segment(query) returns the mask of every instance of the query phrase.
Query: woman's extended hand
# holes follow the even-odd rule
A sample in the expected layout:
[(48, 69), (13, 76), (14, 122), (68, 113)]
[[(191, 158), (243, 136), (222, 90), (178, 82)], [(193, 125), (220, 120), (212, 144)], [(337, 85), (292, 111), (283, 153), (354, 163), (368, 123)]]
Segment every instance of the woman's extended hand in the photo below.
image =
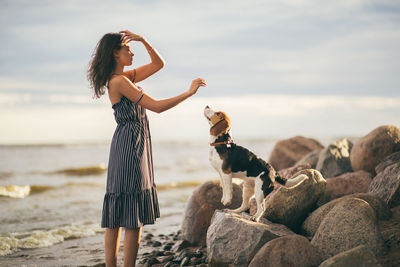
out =
[(122, 39), (122, 43), (125, 44), (131, 41), (142, 41), (144, 39), (143, 36), (133, 33), (128, 30), (121, 30), (123, 31), (118, 32), (123, 34), (121, 38)]
[(201, 78), (196, 78), (198, 79), (193, 80), (191, 84), (190, 89), (188, 91), (190, 95), (194, 95), (197, 91), (200, 86), (205, 86), (207, 85), (205, 80)]

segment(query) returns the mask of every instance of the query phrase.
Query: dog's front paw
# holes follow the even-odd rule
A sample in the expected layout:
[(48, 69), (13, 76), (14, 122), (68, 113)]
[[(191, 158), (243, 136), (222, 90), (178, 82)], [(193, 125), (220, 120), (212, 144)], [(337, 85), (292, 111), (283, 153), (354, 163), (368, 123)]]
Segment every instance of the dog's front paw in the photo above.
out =
[(233, 202), (231, 200), (227, 201), (226, 200), (222, 201), (222, 203), (224, 206), (228, 206)]
[(260, 218), (256, 218), (258, 217), (254, 215), (250, 217), (250, 220), (254, 222), (259, 222)]

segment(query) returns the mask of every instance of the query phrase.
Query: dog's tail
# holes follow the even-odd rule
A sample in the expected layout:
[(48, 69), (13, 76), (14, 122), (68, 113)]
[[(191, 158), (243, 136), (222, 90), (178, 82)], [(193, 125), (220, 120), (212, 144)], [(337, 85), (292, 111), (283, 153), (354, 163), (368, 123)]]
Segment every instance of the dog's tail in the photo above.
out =
[(282, 177), (278, 174), (276, 174), (275, 179), (275, 181), (283, 185), (286, 185), (287, 179), (286, 179)]
[(275, 181), (283, 185), (286, 185), (287, 179), (284, 178), (280, 176), (276, 170), (270, 164), (266, 163), (265, 164), (266, 169), (265, 171), (261, 176), (261, 178), (265, 179), (268, 177), (270, 182), (272, 183)]

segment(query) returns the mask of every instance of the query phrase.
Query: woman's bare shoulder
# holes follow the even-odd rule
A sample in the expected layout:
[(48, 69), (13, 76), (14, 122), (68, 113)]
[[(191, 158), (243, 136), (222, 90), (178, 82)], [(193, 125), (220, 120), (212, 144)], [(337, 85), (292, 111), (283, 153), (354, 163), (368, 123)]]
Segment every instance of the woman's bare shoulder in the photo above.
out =
[(120, 99), (122, 96), (122, 94), (118, 90), (122, 80), (124, 79), (124, 75), (113, 75), (110, 79), (108, 83), (108, 92), (110, 100), (112, 104), (120, 101)]

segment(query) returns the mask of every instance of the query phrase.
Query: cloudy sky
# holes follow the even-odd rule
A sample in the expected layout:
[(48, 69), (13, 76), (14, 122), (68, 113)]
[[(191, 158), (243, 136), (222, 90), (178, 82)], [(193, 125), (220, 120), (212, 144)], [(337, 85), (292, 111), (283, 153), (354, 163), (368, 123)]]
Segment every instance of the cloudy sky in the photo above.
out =
[[(227, 112), (234, 124), (231, 131), (243, 138), (282, 138), (298, 135), (318, 137), (363, 135), (379, 125), (388, 124), (400, 126), (400, 3), (396, 1), (274, 1), (182, 1), (42, 1), (2, 0), (0, 12), (0, 143), (16, 143), (102, 141), (110, 140), (116, 125), (107, 94), (100, 99), (93, 99), (86, 76), (87, 67), (97, 42), (106, 33), (126, 29), (145, 36), (164, 58), (167, 64), (162, 70), (140, 84), (148, 94), (159, 99), (176, 95), (188, 89), (192, 80), (198, 77), (206, 79), (208, 86), (200, 89), (199, 93), (174, 109), (159, 115), (149, 113), (153, 139), (192, 138), (207, 138), (207, 124), (202, 117), (202, 110), (206, 104)], [(133, 42), (134, 64), (126, 70), (148, 63), (150, 59), (141, 43)]]

